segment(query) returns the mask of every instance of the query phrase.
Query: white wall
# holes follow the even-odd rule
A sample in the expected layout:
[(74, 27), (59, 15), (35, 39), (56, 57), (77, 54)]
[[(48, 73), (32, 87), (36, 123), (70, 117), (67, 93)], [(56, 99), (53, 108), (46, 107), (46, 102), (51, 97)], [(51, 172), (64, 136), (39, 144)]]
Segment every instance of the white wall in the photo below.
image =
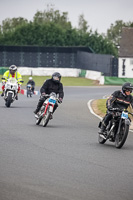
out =
[[(133, 61), (133, 58), (124, 58), (123, 56), (123, 58), (120, 58), (118, 59), (119, 63), (118, 67), (119, 65), (118, 70), (118, 77), (123, 78), (133, 78), (133, 63), (132, 66), (130, 62), (131, 60), (132, 59)], [(123, 60), (125, 60), (124, 64), (125, 66), (125, 76), (122, 75), (123, 71), (122, 73), (123, 69), (123, 66), (122, 68), (123, 64)]]
[(59, 72), (62, 76), (63, 77), (78, 77), (81, 72), (81, 70), (80, 69), (68, 68), (36, 68), (22, 67), (18, 67), (18, 70), (23, 77), (23, 75), (36, 76), (50, 76), (55, 72)]

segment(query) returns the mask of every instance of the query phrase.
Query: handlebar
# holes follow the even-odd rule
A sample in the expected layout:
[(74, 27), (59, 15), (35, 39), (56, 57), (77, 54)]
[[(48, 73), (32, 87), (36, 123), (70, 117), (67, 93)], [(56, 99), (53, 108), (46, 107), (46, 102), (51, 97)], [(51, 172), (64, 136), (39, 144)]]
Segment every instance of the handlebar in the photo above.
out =
[(122, 112), (123, 110), (119, 108), (110, 108), (107, 110), (112, 111), (117, 111)]
[[(18, 82), (24, 83), (23, 79), (22, 81), (18, 81), (17, 79), (17, 83)], [(7, 79), (2, 77), (1, 79), (4, 80), (9, 80)]]
[(129, 112), (127, 113), (133, 116), (133, 113), (130, 112), (126, 109), (114, 108), (110, 108), (109, 111), (124, 112), (122, 111)]
[[(42, 95), (41, 93), (41, 96), (48, 98), (52, 95), (48, 94)], [(60, 99), (56, 97), (56, 101), (59, 103), (63, 103), (59, 100)]]

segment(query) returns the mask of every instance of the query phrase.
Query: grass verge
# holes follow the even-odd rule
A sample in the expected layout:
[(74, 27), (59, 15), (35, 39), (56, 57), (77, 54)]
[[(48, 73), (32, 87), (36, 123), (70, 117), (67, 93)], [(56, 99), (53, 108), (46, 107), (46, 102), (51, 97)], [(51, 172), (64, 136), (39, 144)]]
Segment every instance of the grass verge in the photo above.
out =
[(100, 116), (103, 117), (105, 116), (107, 108), (106, 110), (106, 99), (96, 99), (98, 100), (94, 100), (92, 103), (92, 108), (95, 113)]
[[(93, 86), (98, 85), (98, 82), (93, 80), (88, 79), (81, 77), (63, 77), (62, 76), (61, 81), (63, 84), (63, 86)], [(42, 85), (46, 79), (48, 79), (52, 77), (50, 76), (32, 76), (32, 77), (35, 82), (36, 86), (42, 86)], [(22, 76), (24, 83), (21, 85), (25, 86), (26, 85), (28, 81), (30, 76)], [(0, 75), (0, 80), (2, 77), (2, 75)]]

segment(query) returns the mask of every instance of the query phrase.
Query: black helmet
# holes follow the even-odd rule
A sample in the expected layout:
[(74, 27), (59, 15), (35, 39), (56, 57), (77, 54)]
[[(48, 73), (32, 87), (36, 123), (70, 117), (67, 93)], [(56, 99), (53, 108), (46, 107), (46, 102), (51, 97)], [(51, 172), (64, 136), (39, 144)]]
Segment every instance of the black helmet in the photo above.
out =
[(52, 79), (53, 81), (58, 83), (59, 81), (60, 83), (61, 78), (61, 74), (57, 72), (55, 72), (54, 74), (53, 72)]
[(131, 93), (133, 89), (133, 85), (131, 83), (127, 82), (128, 83), (124, 83), (122, 87), (122, 91), (125, 93), (126, 90), (129, 90)]

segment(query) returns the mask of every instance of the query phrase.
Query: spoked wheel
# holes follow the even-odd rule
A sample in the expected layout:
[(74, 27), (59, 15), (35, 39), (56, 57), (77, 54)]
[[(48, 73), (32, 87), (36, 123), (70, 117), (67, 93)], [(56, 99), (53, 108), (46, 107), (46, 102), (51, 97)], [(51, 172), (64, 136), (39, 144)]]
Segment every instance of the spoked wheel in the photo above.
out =
[(120, 130), (120, 132), (116, 134), (115, 143), (116, 148), (121, 148), (124, 144), (127, 138), (129, 130), (129, 125), (125, 124), (126, 123), (122, 122)]
[(45, 115), (42, 119), (42, 122), (44, 128), (48, 123), (50, 118), (51, 112), (50, 114), (49, 109), (47, 109), (47, 111)]
[(12, 100), (12, 93), (9, 93), (7, 97), (7, 99), (5, 105), (8, 107), (10, 107)]

